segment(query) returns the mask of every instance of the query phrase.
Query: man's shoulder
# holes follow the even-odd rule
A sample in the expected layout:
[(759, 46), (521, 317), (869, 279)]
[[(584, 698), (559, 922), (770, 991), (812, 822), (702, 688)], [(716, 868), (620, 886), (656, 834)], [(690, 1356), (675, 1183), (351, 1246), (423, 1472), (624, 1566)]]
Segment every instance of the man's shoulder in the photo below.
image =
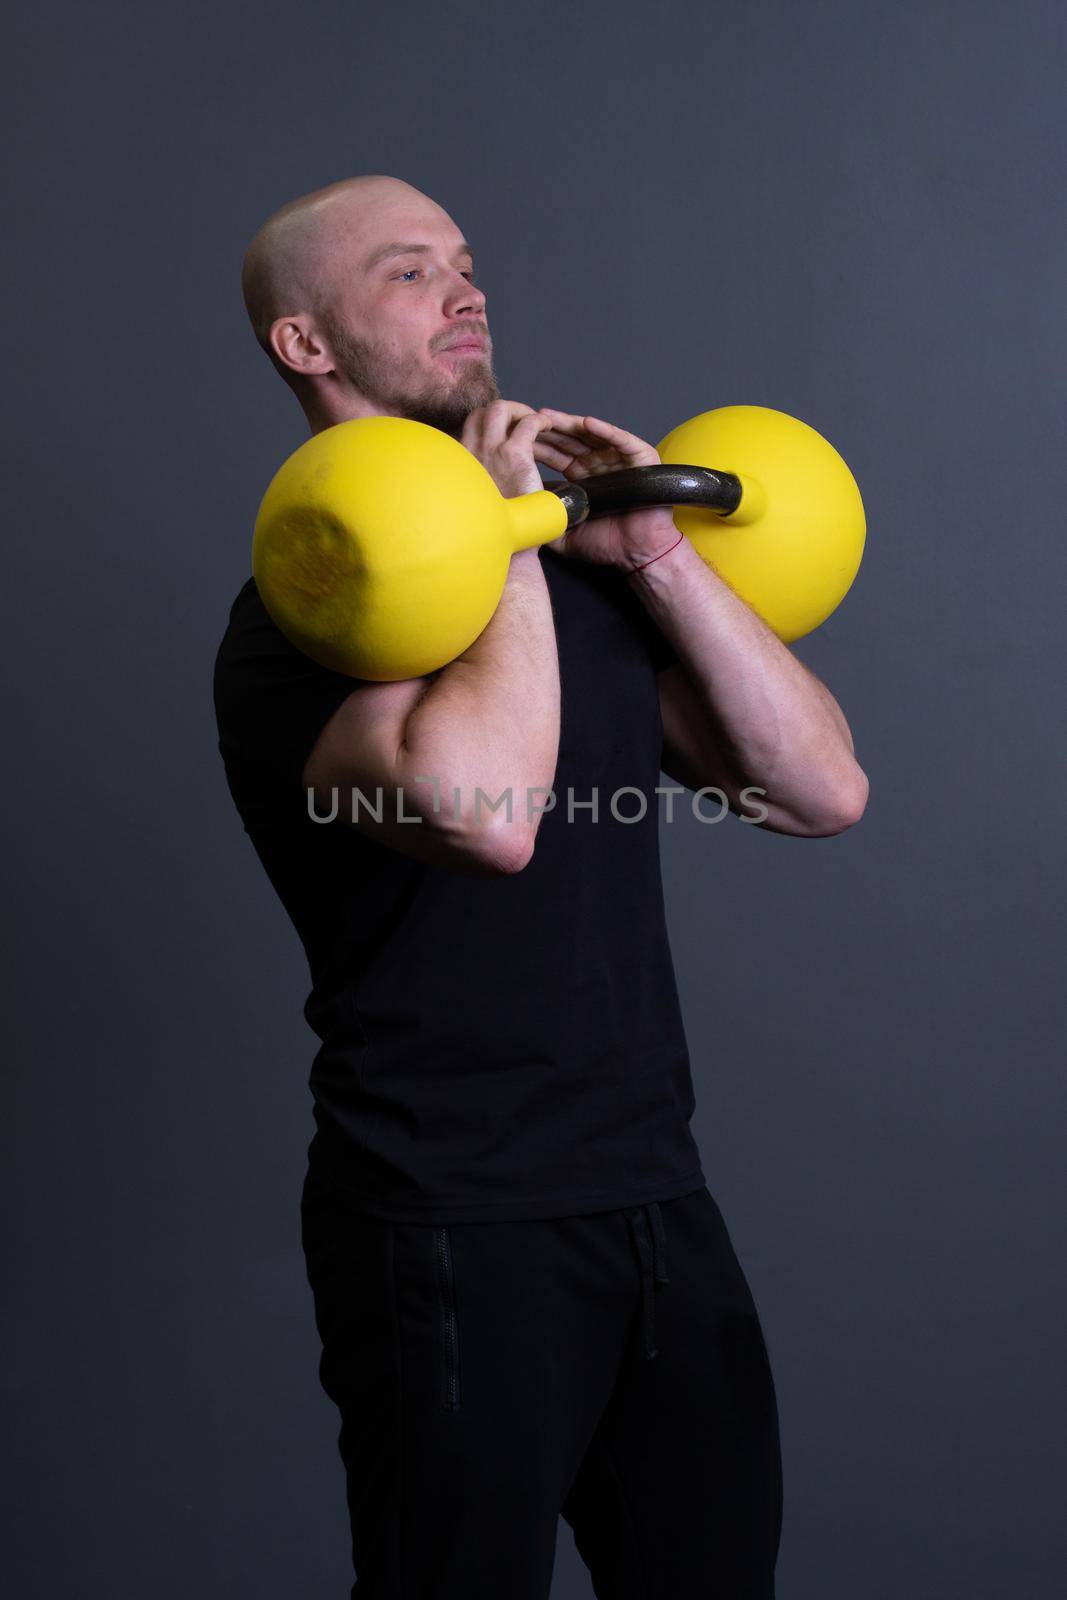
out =
[(291, 796), (300, 792), (300, 773), (317, 736), (339, 706), (357, 686), (357, 681), (319, 665), (287, 639), (267, 611), (252, 577), (237, 592), (214, 662), (213, 699), (221, 752), (229, 770), (254, 772), (258, 783), (269, 772), (283, 779)]
[(237, 592), (230, 606), (221, 644), (225, 645), (250, 630), (267, 625), (274, 627), (259, 594), (254, 577), (249, 576)]
[(257, 589), (254, 578), (250, 576), (241, 586), (230, 607), (226, 625), (217, 649), (214, 669), (216, 683), (232, 676), (245, 674), (268, 661), (288, 660), (301, 655), (280, 630), (269, 614)]
[(265, 682), (273, 678), (280, 663), (290, 656), (298, 654), (270, 617), (251, 575), (241, 586), (231, 603), (225, 628), (216, 650), (213, 671), (213, 690), (216, 713), (221, 721), (240, 712), (247, 705), (249, 694), (255, 694)]

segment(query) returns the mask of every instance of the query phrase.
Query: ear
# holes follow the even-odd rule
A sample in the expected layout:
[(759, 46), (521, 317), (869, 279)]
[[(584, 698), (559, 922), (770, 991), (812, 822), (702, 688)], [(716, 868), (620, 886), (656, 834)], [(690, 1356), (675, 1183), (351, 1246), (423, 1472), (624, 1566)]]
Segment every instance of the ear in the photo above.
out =
[(323, 374), (333, 370), (333, 360), (311, 318), (302, 313), (277, 319), (270, 328), (269, 337), (271, 346), (280, 362), (302, 377)]

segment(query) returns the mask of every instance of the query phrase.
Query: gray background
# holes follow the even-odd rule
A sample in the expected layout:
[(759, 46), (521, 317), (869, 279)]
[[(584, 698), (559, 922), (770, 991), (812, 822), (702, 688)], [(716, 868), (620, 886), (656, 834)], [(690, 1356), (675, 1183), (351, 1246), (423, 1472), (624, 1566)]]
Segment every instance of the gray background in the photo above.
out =
[[(23, 1595), (342, 1597), (351, 1578), (335, 1411), (317, 1386), (318, 1347), (298, 1237), (298, 1196), (311, 1127), (303, 954), (233, 812), (215, 747), (209, 679), (231, 599), (249, 571), (251, 524), (266, 480), (306, 433), (300, 412), (252, 341), (238, 293), (239, 258), (252, 231), (282, 201), (358, 171), (402, 175), (440, 201), (475, 243), (505, 396), (599, 413), (651, 439), (713, 404), (766, 403), (804, 418), (832, 440), (856, 473), (869, 514), (868, 554), (848, 601), (798, 652), (840, 698), (873, 789), (861, 826), (814, 842), (689, 821), (662, 828), (671, 932), (694, 1066), (702, 1157), (760, 1308), (779, 1392), (786, 1486), (779, 1592), (784, 1600), (1052, 1600), (1064, 1568), (1062, 1071), (1062, 706), (1055, 686), (1063, 569), (1064, 21), (1050, 5), (788, 3), (380, 7), (255, 4), (23, 6), (8, 36), (5, 230), (15, 265), (4, 306), (8, 662), (15, 751), (5, 792), (11, 1007), (5, 1086), (6, 1357), (7, 1593)], [(554, 1600), (591, 1594), (567, 1527), (561, 1525)]]

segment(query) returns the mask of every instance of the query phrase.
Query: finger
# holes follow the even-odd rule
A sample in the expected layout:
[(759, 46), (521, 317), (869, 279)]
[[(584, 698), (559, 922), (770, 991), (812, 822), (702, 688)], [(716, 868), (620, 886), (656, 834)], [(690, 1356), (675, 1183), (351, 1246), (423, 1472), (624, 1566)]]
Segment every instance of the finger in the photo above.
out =
[(538, 433), (545, 425), (544, 420), (537, 412), (530, 415), (521, 417), (515, 423), (505, 443), (509, 452), (525, 457), (528, 451), (532, 457)]
[(570, 467), (574, 464), (574, 458), (564, 452), (544, 443), (542, 438), (538, 438), (534, 443), (533, 452), (535, 460), (563, 471)]
[(653, 445), (631, 433), (596, 417), (586, 416), (583, 420), (591, 436), (600, 440), (610, 442), (619, 453), (640, 460), (644, 464), (651, 462), (658, 462), (658, 453)]
[(517, 419), (538, 415), (531, 407), (522, 402), (500, 399), (490, 403), (485, 409), (485, 428), (482, 440), (487, 448), (492, 448), (503, 442), (510, 434)]
[(590, 466), (597, 465), (606, 467), (619, 465), (619, 452), (615, 445), (613, 437), (586, 427), (584, 418), (556, 413), (553, 417), (552, 435), (561, 442), (565, 439), (568, 443), (565, 447), (569, 447)]
[(656, 458), (657, 454), (653, 446), (637, 436), (602, 419), (591, 415), (577, 415), (558, 412), (542, 406), (541, 411), (550, 416), (561, 427), (566, 427), (568, 431), (588, 441), (592, 447), (603, 450), (608, 444), (627, 456), (644, 456), (648, 459)]
[(539, 409), (543, 415), (571, 424), (583, 421), (582, 417), (559, 408), (542, 405)]
[(545, 429), (541, 437), (559, 448), (564, 449), (575, 455), (584, 454), (593, 447), (586, 441), (564, 432), (555, 427)]
[(551, 422), (556, 430), (587, 445), (600, 442), (600, 437), (584, 427), (584, 417), (547, 407), (540, 407), (541, 411)]
[(484, 408), (479, 407), (469, 413), (464, 422), (461, 430), (460, 441), (464, 447), (480, 457), (482, 453), (481, 445), (485, 421)]
[(461, 440), (469, 449), (478, 446), (481, 454), (491, 441), (496, 446), (506, 435), (507, 429), (517, 415), (532, 412), (532, 408), (520, 402), (499, 399), (471, 411), (465, 420), (461, 434)]
[(544, 420), (536, 411), (519, 418), (510, 429), (509, 438), (513, 440), (518, 436), (525, 440), (536, 438), (546, 427)]

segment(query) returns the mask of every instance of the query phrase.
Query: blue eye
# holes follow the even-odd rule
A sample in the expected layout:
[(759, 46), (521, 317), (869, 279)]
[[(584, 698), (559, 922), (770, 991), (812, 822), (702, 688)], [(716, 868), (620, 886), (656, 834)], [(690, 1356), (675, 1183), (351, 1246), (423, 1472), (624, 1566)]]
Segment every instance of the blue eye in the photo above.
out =
[[(403, 281), (418, 274), (420, 269), (405, 269), (404, 271), (396, 275), (394, 281)], [(472, 268), (462, 274), (472, 285), (475, 283), (475, 275)]]

